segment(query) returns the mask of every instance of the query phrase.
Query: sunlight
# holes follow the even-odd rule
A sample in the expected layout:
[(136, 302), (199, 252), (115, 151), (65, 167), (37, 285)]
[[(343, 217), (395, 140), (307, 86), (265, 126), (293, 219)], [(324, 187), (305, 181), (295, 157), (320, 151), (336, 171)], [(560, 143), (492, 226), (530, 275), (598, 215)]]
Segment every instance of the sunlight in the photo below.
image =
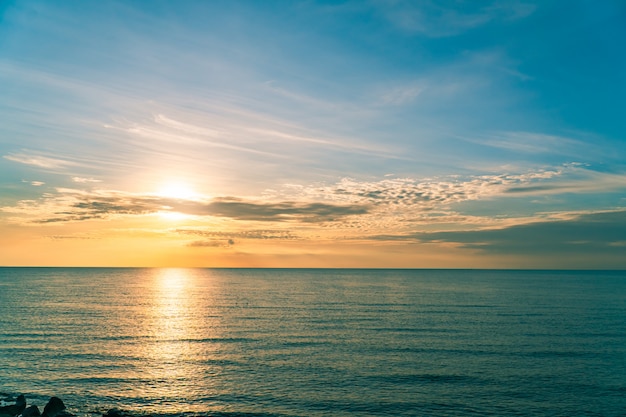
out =
[[(163, 292), (164, 294), (168, 294), (168, 298), (174, 298), (180, 290), (185, 288), (188, 280), (187, 271), (183, 269), (171, 268), (167, 268), (165, 269), (159, 270), (158, 281), (159, 287)], [(174, 294), (171, 293), (174, 291)]]
[(151, 387), (155, 395), (162, 395), (166, 392), (183, 391), (177, 382), (198, 377), (196, 367), (189, 365), (189, 358), (195, 356), (199, 353), (194, 350), (195, 346), (187, 341), (197, 336), (194, 330), (194, 304), (189, 302), (193, 285), (188, 271), (183, 269), (153, 269), (151, 298), (147, 304), (150, 308), (150, 317), (143, 332), (150, 334), (151, 338), (142, 345), (142, 354), (145, 358), (145, 367), (141, 372), (147, 377), (154, 381), (167, 381), (165, 384), (155, 384)]
[[(214, 313), (214, 286), (207, 273), (202, 273), (200, 278), (197, 270), (182, 268), (157, 268), (146, 270), (144, 285), (138, 286), (136, 296), (142, 300), (139, 307), (143, 320), (137, 323), (137, 334), (142, 336), (142, 342), (132, 346), (138, 351), (133, 353), (142, 359), (134, 370), (148, 383), (142, 385), (143, 394), (152, 398), (163, 398), (170, 396), (177, 398), (187, 398), (189, 394), (206, 375), (206, 370), (200, 364), (213, 362), (218, 351), (225, 348), (219, 343), (222, 327), (221, 316)], [(172, 404), (158, 403), (159, 411), (166, 409)], [(214, 338), (217, 342), (203, 343), (204, 340)], [(194, 408), (190, 403), (184, 406)]]
[(156, 213), (159, 217), (165, 220), (174, 221), (178, 221), (187, 220), (193, 217), (193, 216), (186, 214), (178, 212), (172, 211), (160, 211)]
[[(158, 196), (178, 200), (190, 200), (197, 199), (201, 196), (189, 184), (183, 181), (172, 180), (164, 183), (161, 186), (155, 194)], [(168, 206), (167, 209), (156, 213), (160, 218), (169, 221), (180, 221), (189, 219), (194, 216), (175, 211), (168, 210), (173, 208)]]
[(157, 195), (164, 197), (172, 198), (177, 199), (191, 199), (196, 198), (199, 196), (192, 187), (187, 184), (183, 182), (175, 181), (171, 181), (166, 183), (157, 191)]

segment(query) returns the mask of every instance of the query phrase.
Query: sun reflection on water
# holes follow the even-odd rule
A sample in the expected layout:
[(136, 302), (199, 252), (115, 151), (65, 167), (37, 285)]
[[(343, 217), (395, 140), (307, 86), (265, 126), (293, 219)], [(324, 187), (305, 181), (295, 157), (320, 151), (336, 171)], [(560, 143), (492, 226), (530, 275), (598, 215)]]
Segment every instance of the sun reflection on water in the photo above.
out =
[[(216, 333), (215, 317), (207, 311), (212, 296), (210, 286), (205, 282), (200, 283), (193, 270), (183, 269), (159, 269), (154, 271), (149, 303), (149, 319), (144, 333), (149, 336), (142, 350), (143, 357), (141, 373), (147, 380), (142, 389), (157, 402), (161, 399), (176, 397), (185, 404), (186, 409), (193, 409), (192, 401), (200, 389), (207, 389), (206, 363), (211, 361), (216, 351), (218, 344), (211, 341), (219, 337)], [(160, 411), (169, 405), (160, 403)]]
[(192, 313), (190, 310), (191, 290), (191, 279), (185, 269), (165, 269), (159, 270), (157, 278), (157, 285), (155, 289), (156, 302), (154, 306), (156, 322), (155, 335), (156, 339), (163, 342), (173, 342), (181, 340), (190, 339), (189, 334), (192, 326), (189, 320)]

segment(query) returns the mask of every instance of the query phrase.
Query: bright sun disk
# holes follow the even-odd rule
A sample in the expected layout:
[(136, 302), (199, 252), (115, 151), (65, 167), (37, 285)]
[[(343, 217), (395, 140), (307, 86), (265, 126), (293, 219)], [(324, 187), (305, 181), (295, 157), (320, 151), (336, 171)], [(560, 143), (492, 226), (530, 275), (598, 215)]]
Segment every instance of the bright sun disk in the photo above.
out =
[(161, 187), (157, 192), (158, 196), (177, 199), (192, 199), (197, 197), (199, 195), (190, 186), (184, 183), (178, 182), (168, 182)]
[[(190, 186), (184, 182), (174, 181), (170, 181), (162, 185), (155, 194), (158, 196), (171, 199), (182, 200), (191, 200), (199, 198), (200, 195)], [(172, 221), (178, 221), (188, 219), (192, 216), (175, 211), (171, 211), (167, 209), (157, 213), (161, 218)]]

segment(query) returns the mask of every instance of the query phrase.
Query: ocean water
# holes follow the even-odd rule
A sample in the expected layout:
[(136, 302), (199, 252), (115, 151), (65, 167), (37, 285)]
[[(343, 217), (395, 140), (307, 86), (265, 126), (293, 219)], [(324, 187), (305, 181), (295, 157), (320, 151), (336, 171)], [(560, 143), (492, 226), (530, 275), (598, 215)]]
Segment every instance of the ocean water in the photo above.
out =
[(626, 272), (598, 271), (388, 270), (13, 268), (0, 268), (0, 391), (5, 398), (24, 392), (28, 401), (42, 407), (52, 394), (62, 398), (72, 413), (84, 416), (116, 407), (138, 414), (171, 415), (186, 413), (227, 416), (626, 416)]

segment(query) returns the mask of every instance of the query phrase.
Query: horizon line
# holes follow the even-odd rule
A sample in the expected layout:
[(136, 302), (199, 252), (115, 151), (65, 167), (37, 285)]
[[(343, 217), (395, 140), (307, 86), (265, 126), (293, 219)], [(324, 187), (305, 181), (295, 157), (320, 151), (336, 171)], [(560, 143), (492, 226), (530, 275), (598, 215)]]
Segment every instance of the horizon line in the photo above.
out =
[(19, 265), (0, 265), (0, 269), (18, 268), (65, 269), (203, 269), (226, 270), (251, 270), (255, 269), (260, 270), (388, 270), (411, 271), (552, 271), (591, 272), (595, 271), (610, 272), (626, 272), (626, 268), (622, 269), (606, 268), (608, 269), (598, 268), (449, 268), (445, 268), (393, 267), (214, 267), (192, 266), (61, 266)]

